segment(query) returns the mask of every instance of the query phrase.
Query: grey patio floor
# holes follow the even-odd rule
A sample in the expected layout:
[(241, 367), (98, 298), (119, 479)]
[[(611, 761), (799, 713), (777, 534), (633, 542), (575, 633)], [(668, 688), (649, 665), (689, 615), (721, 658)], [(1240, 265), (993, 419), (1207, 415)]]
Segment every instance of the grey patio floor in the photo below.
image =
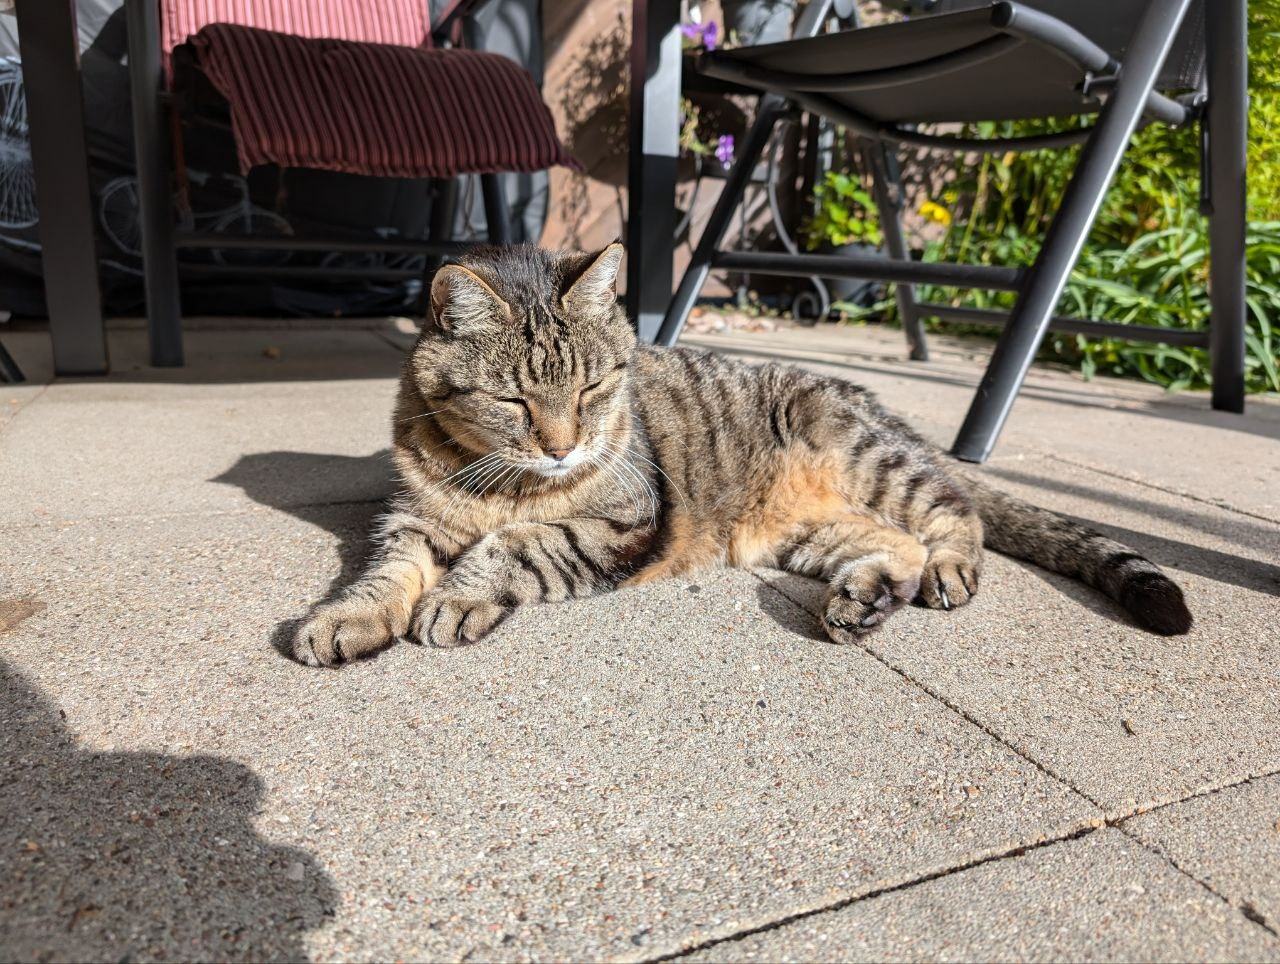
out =
[[(988, 472), (1010, 490), (1099, 525), (1171, 568), (1187, 591), (1198, 628), (1180, 640), (1147, 637), (1102, 597), (1035, 568), (995, 557), (974, 605), (951, 614), (909, 609), (863, 647), (833, 647), (816, 634), (816, 585), (777, 573), (716, 573), (519, 614), (481, 645), (448, 652), (404, 646), (336, 672), (307, 669), (280, 658), (270, 644), (288, 622), (360, 562), (366, 528), (386, 490), (389, 407), (406, 334), (387, 326), (306, 329), (251, 324), (191, 331), (184, 371), (145, 369), (142, 331), (112, 333), (113, 377), (49, 380), (46, 339), (37, 332), (3, 335), (34, 381), (0, 394), (0, 958), (647, 959), (686, 954), (705, 959), (1280, 959), (1280, 404), (1258, 401), (1243, 418), (1209, 412), (1202, 397), (1037, 368)], [(908, 363), (896, 332), (830, 328), (690, 339), (737, 355), (786, 357), (865, 383), (940, 442), (949, 441), (979, 374), (983, 345), (936, 339), (934, 362)]]

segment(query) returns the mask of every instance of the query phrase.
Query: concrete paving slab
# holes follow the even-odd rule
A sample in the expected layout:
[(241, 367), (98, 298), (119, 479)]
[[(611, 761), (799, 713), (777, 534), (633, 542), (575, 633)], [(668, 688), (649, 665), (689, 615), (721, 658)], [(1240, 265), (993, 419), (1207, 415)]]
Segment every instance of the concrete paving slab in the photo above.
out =
[[(1023, 449), (1049, 454), (1280, 521), (1280, 488), (1273, 483), (1280, 470), (1280, 399), (1252, 396), (1245, 417), (1211, 410), (1205, 392), (1166, 393), (1158, 387), (1135, 380), (1100, 378), (1088, 382), (1062, 366), (1037, 365), (1032, 369), (997, 449), (996, 458)], [(907, 362), (899, 332), (871, 327), (831, 326), (816, 329), (786, 328), (770, 334), (738, 333), (689, 337), (687, 342), (749, 358), (782, 358), (858, 382), (876, 391), (887, 404), (919, 425), (935, 441), (949, 448), (969, 405), (994, 343), (976, 338), (932, 337), (930, 363)]]
[[(105, 380), (57, 380), (3, 426), (4, 459), (0, 459), (0, 524), (58, 524), (79, 519), (379, 499), (390, 490), (390, 466), (385, 460), (400, 352), (373, 332), (360, 331), (192, 332), (186, 340), (191, 363), (184, 369), (139, 369), (139, 382), (121, 375)], [(144, 337), (142, 332), (112, 332), (112, 350)], [(258, 343), (280, 350), (277, 358), (264, 357)]]
[(848, 907), (707, 949), (688, 958), (703, 961), (874, 961), (897, 960), (964, 961), (1274, 961), (1280, 959), (1280, 942), (1119, 831), (1109, 829), (991, 862), (902, 890), (863, 900)]
[(0, 384), (0, 433), (21, 410), (45, 390), (45, 385), (37, 383), (25, 383), (21, 384)]
[(177, 958), (548, 959), (648, 956), (1013, 847), (1072, 833), (1098, 816), (1082, 799), (856, 649), (820, 642), (810, 617), (746, 573), (725, 573), (520, 613), (480, 646), (445, 652), (402, 645), (377, 658), (335, 671), (310, 670), (277, 657), (267, 640), (361, 553), (372, 505), (225, 513), (10, 529), (2, 595), (45, 606), (2, 638), (8, 724), (0, 729), (0, 746), (20, 763), (0, 766), (4, 812), (0, 870), (17, 885), (0, 887), (0, 943), (15, 957)]
[[(1135, 628), (1116, 604), (1070, 580), (990, 554), (981, 592), (969, 607), (950, 613), (908, 609), (866, 643), (875, 654), (1118, 815), (1280, 768), (1280, 628), (1275, 619), (1280, 599), (1280, 527), (1050, 460), (997, 463), (988, 472), (1003, 489), (1096, 525), (1170, 569), (1186, 593), (1197, 624), (1189, 636), (1163, 640)], [(817, 613), (821, 586), (776, 573), (768, 580)]]
[(1122, 828), (1173, 861), (1178, 867), (1209, 885), (1252, 918), (1263, 922), (1275, 932), (1280, 928), (1280, 776), (1272, 775), (1156, 810), (1125, 821)]
[[(197, 317), (184, 319), (185, 366), (173, 368), (152, 368), (147, 330), (142, 319), (119, 319), (107, 323), (109, 376), (63, 377), (58, 381), (101, 389), (116, 384), (160, 383), (173, 385), (234, 384), (395, 376), (403, 349), (397, 341), (399, 326), (390, 319), (250, 319)], [(54, 381), (51, 347), (46, 330), (23, 330), (3, 333), (3, 339), (30, 382)]]

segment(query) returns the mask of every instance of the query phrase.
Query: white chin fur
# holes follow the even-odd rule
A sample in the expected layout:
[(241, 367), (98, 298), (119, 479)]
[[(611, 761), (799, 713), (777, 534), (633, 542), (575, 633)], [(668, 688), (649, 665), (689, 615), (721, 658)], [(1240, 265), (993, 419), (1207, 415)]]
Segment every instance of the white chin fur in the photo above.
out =
[(547, 478), (562, 478), (568, 475), (583, 463), (586, 457), (580, 450), (574, 450), (564, 460), (560, 461), (545, 457), (539, 460), (531, 466), (533, 472)]

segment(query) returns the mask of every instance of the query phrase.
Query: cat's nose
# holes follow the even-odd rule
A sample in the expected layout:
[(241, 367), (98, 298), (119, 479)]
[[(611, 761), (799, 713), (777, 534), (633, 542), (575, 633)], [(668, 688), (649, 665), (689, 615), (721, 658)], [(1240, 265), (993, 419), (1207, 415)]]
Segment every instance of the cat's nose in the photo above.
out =
[(564, 448), (544, 448), (545, 453), (554, 459), (560, 461), (566, 458), (573, 450), (575, 446), (571, 446)]

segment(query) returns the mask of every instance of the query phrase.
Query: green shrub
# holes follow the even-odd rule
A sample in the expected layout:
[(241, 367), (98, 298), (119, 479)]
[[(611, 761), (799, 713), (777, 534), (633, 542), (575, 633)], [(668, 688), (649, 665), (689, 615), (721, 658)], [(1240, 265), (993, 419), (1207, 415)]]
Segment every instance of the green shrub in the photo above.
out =
[[(1106, 198), (1093, 232), (1058, 309), (1063, 313), (1111, 321), (1187, 329), (1202, 329), (1207, 321), (1208, 242), (1206, 221), (1198, 214), (1199, 168), (1197, 131), (1154, 126), (1139, 132)], [(1247, 379), (1249, 391), (1280, 391), (1280, 337), (1273, 329), (1280, 320), (1280, 164), (1274, 159), (1280, 156), (1280, 0), (1256, 0), (1250, 3), (1250, 130)], [(945, 206), (952, 222), (941, 239), (925, 244), (925, 259), (1028, 266), (1032, 261), (1076, 163), (1078, 150), (989, 156), (958, 166), (942, 197), (927, 203)], [(1205, 387), (1209, 381), (1207, 353), (1202, 350), (1055, 334), (1045, 346), (1045, 355), (1078, 363), (1087, 377), (1097, 371), (1144, 378), (1172, 389)], [(1011, 294), (924, 288), (923, 297), (971, 307), (1011, 307)], [(1027, 122), (969, 125), (974, 136), (1026, 134), (1062, 128), (1061, 122)]]
[(801, 228), (808, 250), (813, 251), (825, 248), (837, 248), (850, 243), (863, 242), (873, 245), (880, 245), (882, 238), (872, 198), (855, 175), (829, 170), (814, 188), (814, 213)]

